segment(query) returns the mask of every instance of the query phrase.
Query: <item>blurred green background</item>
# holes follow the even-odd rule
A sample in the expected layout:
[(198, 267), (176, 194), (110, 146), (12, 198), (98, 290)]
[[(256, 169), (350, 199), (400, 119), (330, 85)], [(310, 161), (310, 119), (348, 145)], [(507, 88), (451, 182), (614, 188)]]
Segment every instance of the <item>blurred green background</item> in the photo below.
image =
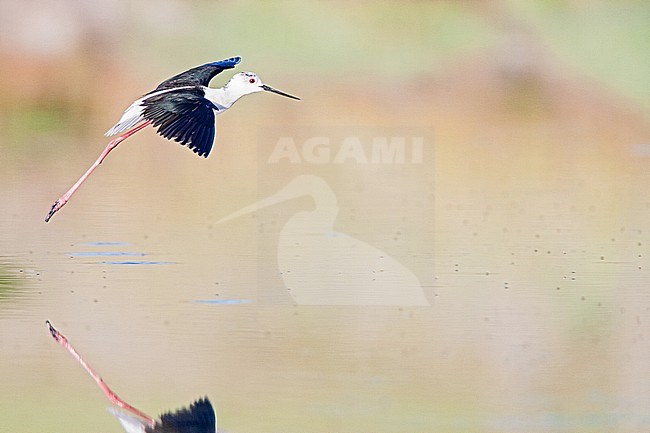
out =
[[(84, 131), (100, 117), (102, 124), (138, 92), (144, 92), (168, 76), (191, 65), (236, 54), (244, 57), (242, 68), (253, 68), (312, 89), (324, 88), (331, 81), (360, 88), (376, 86), (420, 86), (474, 58), (515, 76), (557, 74), (570, 81), (575, 80), (605, 95), (621, 98), (620, 102), (646, 111), (650, 93), (650, 25), (650, 13), (646, 2), (573, 1), (415, 2), (314, 2), (292, 1), (266, 2), (102, 1), (98, 2), (68, 1), (59, 3), (56, 8), (37, 1), (26, 3), (3, 1), (0, 48), (3, 59), (1, 72), (3, 148), (20, 148), (20, 138), (36, 132)], [(472, 80), (489, 80), (478, 69)]]

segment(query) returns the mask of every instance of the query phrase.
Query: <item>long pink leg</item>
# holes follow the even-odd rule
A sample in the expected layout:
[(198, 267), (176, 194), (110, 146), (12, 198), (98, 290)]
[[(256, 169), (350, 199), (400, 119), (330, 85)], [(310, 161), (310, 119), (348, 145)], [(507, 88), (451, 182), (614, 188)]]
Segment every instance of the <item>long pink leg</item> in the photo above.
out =
[(82, 357), (72, 346), (65, 337), (55, 329), (49, 321), (45, 321), (53, 338), (73, 356), (91, 376), (113, 404), (136, 415), (146, 421), (152, 428), (155, 424), (155, 420), (122, 400), (109, 388), (97, 373), (95, 373)]
[(64, 194), (60, 198), (55, 201), (50, 210), (47, 217), (45, 218), (45, 222), (49, 222), (53, 215), (64, 206), (75, 192), (101, 163), (105, 158), (117, 145), (148, 125), (150, 124), (150, 121), (145, 121), (130, 130), (110, 141), (99, 157), (80, 179)]

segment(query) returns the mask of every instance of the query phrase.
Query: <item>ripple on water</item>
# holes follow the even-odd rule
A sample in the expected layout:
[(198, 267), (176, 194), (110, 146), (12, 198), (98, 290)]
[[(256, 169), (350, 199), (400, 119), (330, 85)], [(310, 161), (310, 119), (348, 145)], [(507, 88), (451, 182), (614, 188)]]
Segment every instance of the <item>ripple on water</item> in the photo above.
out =
[(97, 251), (99, 252), (89, 251), (85, 252), (71, 252), (69, 256), (78, 257), (89, 257), (102, 256), (106, 257), (115, 256), (146, 256), (146, 253), (130, 252), (121, 252)]
[[(69, 253), (70, 256), (75, 257), (143, 257), (148, 255), (147, 253), (134, 251), (77, 251)], [(177, 264), (177, 262), (171, 261), (139, 260), (107, 260), (98, 262), (101, 264), (112, 265), (162, 265)], [(127, 242), (108, 242), (103, 241), (99, 242), (84, 242), (79, 245), (92, 246), (125, 246), (131, 244)]]
[(170, 261), (155, 261), (133, 260), (127, 260), (123, 261), (101, 261), (100, 264), (115, 265), (165, 265), (178, 264), (178, 262)]
[(229, 305), (244, 304), (252, 302), (250, 299), (209, 299), (204, 300), (194, 300), (191, 302), (204, 304), (221, 305)]

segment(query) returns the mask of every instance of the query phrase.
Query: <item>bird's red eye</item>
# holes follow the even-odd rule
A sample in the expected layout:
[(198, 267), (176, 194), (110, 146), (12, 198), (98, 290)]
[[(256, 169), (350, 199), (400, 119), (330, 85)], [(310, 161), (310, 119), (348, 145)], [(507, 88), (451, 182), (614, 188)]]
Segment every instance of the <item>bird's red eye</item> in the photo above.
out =
[(254, 78), (250, 78), (249, 81), (249, 83), (253, 84), (253, 82), (254, 84), (256, 80)]

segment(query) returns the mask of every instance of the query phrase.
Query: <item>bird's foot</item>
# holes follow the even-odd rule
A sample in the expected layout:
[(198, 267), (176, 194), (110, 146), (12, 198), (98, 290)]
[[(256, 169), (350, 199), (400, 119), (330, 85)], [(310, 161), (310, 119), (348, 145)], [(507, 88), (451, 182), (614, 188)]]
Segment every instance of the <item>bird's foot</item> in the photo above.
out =
[(46, 323), (51, 334), (54, 339), (58, 341), (61, 335), (53, 326), (49, 321), (50, 320), (46, 320)]
[(67, 200), (57, 199), (53, 205), (52, 206), (46, 218), (45, 217), (45, 222), (49, 222), (49, 221), (55, 213), (61, 209), (67, 202)]

